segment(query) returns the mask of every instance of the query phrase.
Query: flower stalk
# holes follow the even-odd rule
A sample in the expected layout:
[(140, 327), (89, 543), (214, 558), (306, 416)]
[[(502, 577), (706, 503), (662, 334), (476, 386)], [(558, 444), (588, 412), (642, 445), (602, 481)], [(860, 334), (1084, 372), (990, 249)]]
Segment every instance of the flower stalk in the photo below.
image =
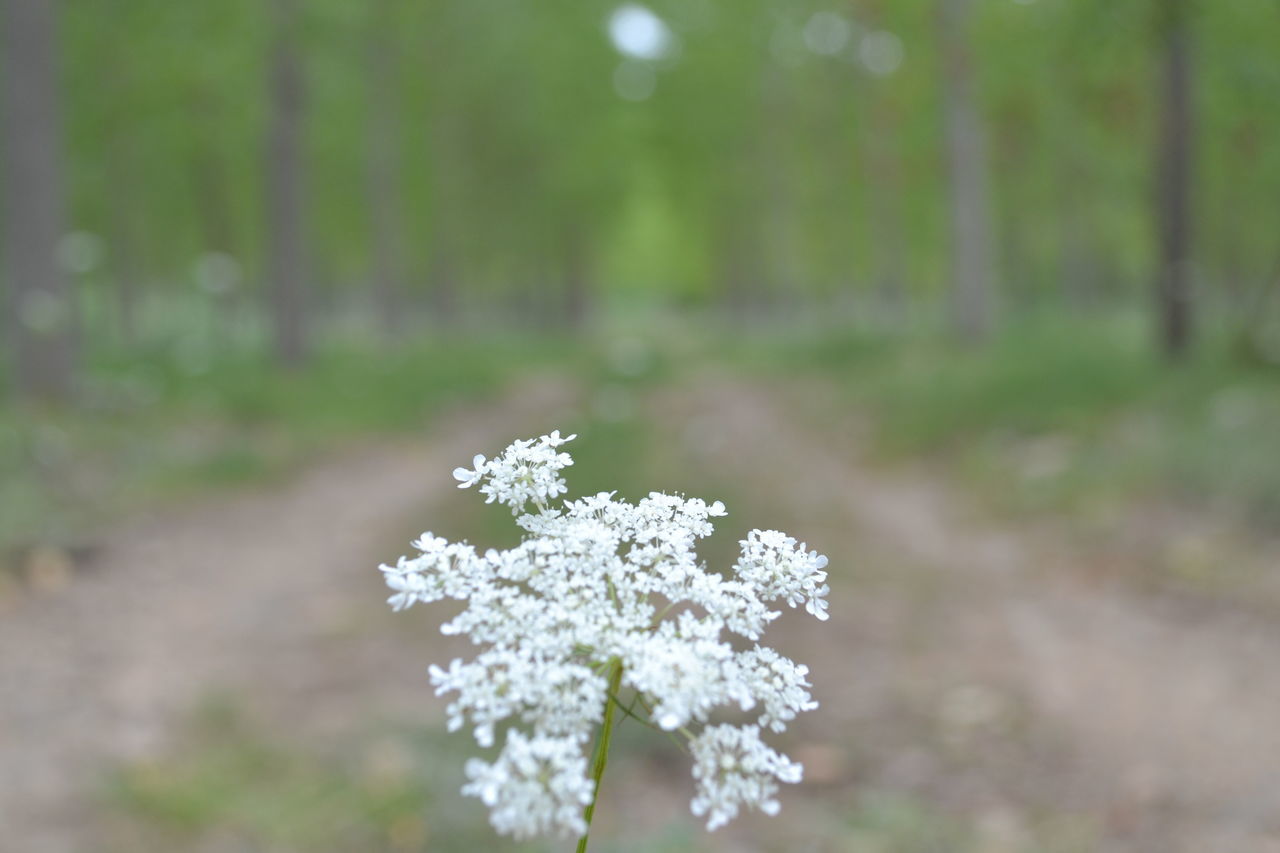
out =
[(576, 849), (577, 853), (587, 853), (588, 837), (607, 762), (615, 720), (615, 711), (619, 703), (617, 698), (622, 679), (623, 665), (621, 659), (613, 658), (610, 663), (609, 684), (603, 721), (597, 740), (591, 775), (593, 783), (592, 800), (584, 807), (583, 816), (587, 829), (580, 838)]

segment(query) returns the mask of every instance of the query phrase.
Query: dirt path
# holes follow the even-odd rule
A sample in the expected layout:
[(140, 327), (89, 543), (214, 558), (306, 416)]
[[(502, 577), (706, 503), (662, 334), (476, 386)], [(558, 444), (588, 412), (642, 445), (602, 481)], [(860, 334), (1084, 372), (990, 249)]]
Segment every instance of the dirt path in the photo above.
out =
[(0, 619), (0, 850), (28, 853), (68, 853), (95, 849), (85, 805), (99, 782), (97, 772), (110, 761), (142, 759), (162, 749), (176, 724), (212, 689), (258, 684), (261, 694), (291, 709), (309, 708), (305, 725), (318, 730), (352, 716), (352, 710), (393, 714), (397, 701), (420, 712), (423, 702), (421, 664), (372, 631), (351, 630), (385, 598), (371, 556), (394, 557), (383, 553), (391, 531), (401, 532), (407, 514), (454, 486), (448, 472), (477, 449), (549, 427), (542, 415), (567, 399), (564, 387), (542, 383), (498, 405), (461, 412), (433, 428), (426, 442), (353, 451), (317, 466), (283, 488), (164, 512), (108, 535), (86, 574), (58, 595), (24, 601)]
[(810, 429), (788, 409), (785, 396), (717, 378), (658, 402), (659, 421), (678, 425), (690, 462), (711, 470), (745, 472), (759, 499), (797, 510), (797, 534), (823, 546), (837, 571), (829, 626), (795, 622), (785, 643), (812, 666), (824, 708), (808, 719), (819, 784), (906, 792), (966, 818), (983, 850), (1227, 851), (1249, 853), (1280, 849), (1280, 626), (1219, 609), (1191, 607), (1103, 581), (1068, 539), (1042, 527), (1021, 531), (976, 520), (963, 494), (933, 479), (886, 473), (859, 457), (853, 424)]
[[(772, 521), (829, 552), (835, 569), (831, 623), (786, 619), (771, 640), (812, 667), (822, 709), (799, 724), (790, 745), (809, 767), (807, 785), (784, 796), (784, 820), (743, 821), (705, 841), (727, 850), (795, 849), (797, 832), (812, 851), (848, 850), (848, 820), (869, 792), (901, 793), (958, 821), (975, 844), (919, 849), (1275, 853), (1280, 843), (1280, 627), (1228, 610), (1190, 608), (1110, 583), (1069, 540), (1044, 527), (1016, 529), (975, 519), (964, 494), (923, 474), (887, 473), (860, 457), (851, 425), (806, 426), (783, 394), (715, 376), (653, 397), (646, 410), (684, 466), (732, 486), (731, 502), (767, 508)], [(91, 571), (58, 596), (30, 599), (0, 618), (0, 850), (59, 853), (94, 850), (88, 802), (104, 765), (161, 754), (192, 707), (219, 685), (249, 693), (311, 737), (373, 715), (413, 719), (429, 704), (420, 655), (405, 655), (387, 626), (374, 560), (403, 536), (408, 515), (433, 506), (452, 487), (449, 470), (477, 449), (556, 426), (541, 414), (564, 409), (565, 390), (548, 385), (498, 405), (461, 413), (438, 426), (421, 445), (365, 449), (319, 465), (282, 489), (168, 511), (120, 529), (105, 541)], [(607, 786), (600, 837), (660, 827), (687, 809), (687, 766), (653, 766)]]

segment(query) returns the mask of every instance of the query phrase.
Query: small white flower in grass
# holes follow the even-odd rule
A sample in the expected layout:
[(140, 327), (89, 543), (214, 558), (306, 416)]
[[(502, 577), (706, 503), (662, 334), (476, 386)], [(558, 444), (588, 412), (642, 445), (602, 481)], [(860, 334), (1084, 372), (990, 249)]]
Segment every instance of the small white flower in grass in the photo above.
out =
[[(463, 793), (479, 797), (490, 809), (490, 821), (499, 832), (521, 838), (539, 835), (585, 835), (603, 764), (587, 769), (593, 735), (599, 733), (599, 755), (606, 755), (615, 716), (636, 716), (687, 740), (698, 788), (692, 807), (714, 830), (747, 806), (776, 814), (778, 783), (798, 783), (802, 768), (760, 741), (762, 727), (780, 733), (797, 714), (817, 707), (808, 690), (808, 670), (765, 646), (729, 642), (731, 634), (755, 642), (778, 614), (767, 603), (782, 600), (826, 620), (826, 559), (779, 531), (750, 531), (729, 577), (710, 571), (696, 558), (696, 541), (713, 533), (712, 519), (726, 515), (724, 504), (654, 492), (633, 505), (609, 492), (557, 503), (567, 489), (560, 474), (573, 460), (558, 448), (575, 437), (557, 433), (514, 443), (495, 459), (476, 456), (472, 468), (453, 472), (462, 487), (477, 485), (488, 501), (508, 505), (527, 537), (515, 548), (485, 552), (426, 533), (413, 544), (418, 554), (381, 567), (396, 610), (444, 599), (466, 601), (465, 609), (442, 627), (443, 633), (466, 635), (483, 648), (474, 660), (429, 668), (437, 693), (454, 695), (447, 712), (450, 731), (472, 725), (478, 746), (492, 748), (499, 725), (506, 729), (505, 744), (495, 762), (470, 760)], [(753, 714), (756, 724), (737, 726), (713, 723), (720, 709)]]

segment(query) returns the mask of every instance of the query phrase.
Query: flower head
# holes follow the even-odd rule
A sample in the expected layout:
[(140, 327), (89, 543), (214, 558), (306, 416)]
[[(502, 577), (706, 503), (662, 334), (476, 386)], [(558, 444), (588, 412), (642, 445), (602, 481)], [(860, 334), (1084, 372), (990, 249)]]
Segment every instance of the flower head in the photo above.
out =
[(480, 491), (487, 496), (487, 502), (498, 502), (510, 506), (515, 514), (519, 514), (528, 502), (533, 501), (541, 508), (550, 500), (566, 491), (565, 481), (558, 475), (562, 469), (573, 464), (568, 453), (557, 452), (556, 448), (577, 437), (573, 435), (562, 438), (557, 430), (538, 439), (515, 441), (500, 457), (490, 460), (479, 454), (473, 458), (473, 469), (456, 468), (452, 474), (459, 482), (459, 488), (466, 488), (483, 481)]
[[(495, 761), (470, 760), (464, 793), (479, 797), (490, 809), (494, 828), (520, 838), (546, 834), (581, 835), (587, 828), (582, 809), (593, 799), (586, 754), (610, 703), (624, 702), (630, 715), (647, 715), (655, 727), (681, 734), (693, 759), (697, 793), (691, 808), (714, 830), (746, 806), (776, 813), (778, 782), (799, 782), (801, 767), (762, 743), (761, 727), (780, 733), (798, 713), (816, 708), (808, 689), (808, 669), (755, 642), (778, 613), (767, 605), (782, 600), (826, 620), (826, 559), (781, 532), (752, 530), (742, 542), (741, 556), (727, 577), (708, 570), (696, 557), (695, 542), (713, 532), (712, 519), (726, 515), (723, 503), (654, 492), (632, 505), (607, 492), (576, 500), (556, 501), (567, 489), (559, 473), (573, 462), (559, 447), (575, 437), (557, 433), (514, 443), (495, 459), (475, 456), (471, 468), (453, 471), (461, 487), (477, 486), (487, 501), (510, 506), (526, 536), (516, 548), (484, 552), (425, 533), (414, 545), (419, 553), (382, 567), (395, 610), (447, 598), (466, 602), (465, 609), (441, 628), (447, 634), (465, 634), (484, 649), (472, 660), (429, 670), (438, 694), (452, 694), (448, 717), (451, 731), (470, 724), (479, 747), (493, 747), (498, 725), (506, 728), (504, 746)], [(722, 707), (749, 714), (752, 722), (737, 726), (712, 721)]]
[(521, 839), (550, 834), (562, 834), (565, 829), (577, 834), (586, 833), (586, 824), (582, 815), (583, 808), (593, 800), (592, 786), (586, 775), (587, 762), (579, 742), (572, 738), (556, 738), (537, 734), (528, 738), (515, 728), (508, 733), (505, 747), (496, 762), (490, 764), (478, 759), (467, 761), (466, 772), (471, 781), (463, 787), (462, 793), (479, 797), (491, 810), (491, 822), (498, 831)]

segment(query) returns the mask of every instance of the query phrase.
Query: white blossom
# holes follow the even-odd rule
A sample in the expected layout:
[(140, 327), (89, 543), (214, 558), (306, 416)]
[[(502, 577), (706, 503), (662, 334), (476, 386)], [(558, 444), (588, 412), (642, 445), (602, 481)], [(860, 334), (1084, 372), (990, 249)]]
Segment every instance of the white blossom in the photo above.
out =
[(740, 727), (719, 725), (708, 727), (691, 742), (694, 764), (693, 774), (697, 785), (697, 793), (690, 807), (696, 816), (708, 815), (707, 829), (713, 830), (735, 817), (742, 805), (753, 806), (770, 815), (776, 814), (780, 807), (774, 796), (778, 790), (777, 781), (795, 783), (801, 780), (803, 769), (801, 765), (774, 751), (759, 739), (759, 729), (753, 726)]
[[(453, 696), (446, 712), (450, 731), (469, 725), (480, 748), (493, 748), (500, 725), (506, 738), (496, 761), (470, 760), (463, 793), (479, 797), (490, 809), (490, 821), (499, 832), (521, 838), (547, 834), (572, 835), (586, 832), (582, 809), (593, 797), (586, 759), (609, 702), (619, 701), (627, 711), (687, 740), (698, 790), (691, 807), (715, 829), (747, 806), (776, 813), (778, 782), (797, 783), (802, 768), (760, 741), (761, 727), (780, 733), (797, 714), (814, 708), (806, 668), (755, 642), (778, 613), (767, 604), (779, 600), (826, 620), (826, 559), (781, 532), (752, 530), (742, 542), (741, 556), (726, 577), (710, 570), (696, 558), (695, 543), (713, 532), (713, 519), (726, 515), (724, 503), (654, 492), (632, 505), (608, 491), (575, 500), (558, 500), (567, 490), (560, 472), (573, 463), (558, 431), (537, 439), (516, 441), (494, 460), (477, 455), (470, 467), (453, 471), (461, 487), (477, 486), (487, 501), (508, 505), (527, 536), (515, 548), (478, 553), (473, 547), (425, 533), (413, 544), (418, 554), (381, 566), (395, 610), (448, 598), (466, 602), (464, 609), (441, 627), (444, 633), (464, 635), (483, 648), (473, 660), (429, 667), (437, 694)], [(753, 715), (754, 724), (736, 726), (713, 722), (720, 709)], [(620, 670), (620, 695), (610, 695), (609, 674)]]
[(470, 780), (462, 789), (463, 794), (479, 797), (491, 810), (491, 823), (499, 832), (523, 839), (544, 835), (576, 836), (585, 833), (587, 827), (582, 815), (583, 808), (592, 801), (593, 793), (580, 743), (574, 738), (557, 738), (540, 735), (529, 737), (514, 729), (508, 732), (505, 746), (497, 761), (491, 764), (478, 759), (469, 759), (465, 769)]
[(785, 599), (792, 608), (803, 602), (808, 612), (823, 621), (828, 618), (826, 596), (830, 588), (825, 585), (827, 558), (815, 552), (806, 551), (807, 545), (803, 543), (797, 544), (795, 539), (779, 531), (771, 530), (752, 530), (742, 542), (742, 555), (735, 568), (737, 575), (753, 585), (762, 599), (767, 601)]
[(555, 448), (577, 437), (573, 435), (562, 438), (558, 430), (535, 440), (519, 440), (510, 445), (500, 457), (487, 461), (483, 455), (476, 455), (473, 460), (473, 470), (457, 467), (452, 474), (459, 480), (459, 488), (466, 488), (483, 481), (480, 491), (487, 496), (486, 502), (497, 502), (510, 506), (515, 514), (519, 514), (528, 502), (533, 501), (540, 507), (566, 491), (565, 481), (559, 477), (560, 470), (573, 464), (568, 453), (557, 452)]

